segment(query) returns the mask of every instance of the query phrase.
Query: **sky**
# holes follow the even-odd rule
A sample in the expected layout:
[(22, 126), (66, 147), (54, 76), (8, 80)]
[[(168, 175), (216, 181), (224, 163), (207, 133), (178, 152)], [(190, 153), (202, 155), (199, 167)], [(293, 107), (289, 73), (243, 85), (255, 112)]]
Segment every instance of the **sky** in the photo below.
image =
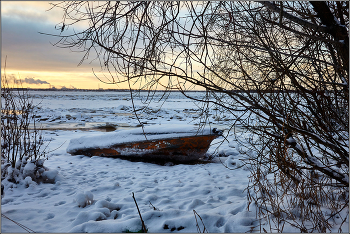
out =
[(49, 88), (51, 87), (60, 88), (64, 87), (69, 88), (88, 89), (107, 88), (127, 88), (127, 86), (118, 85), (109, 85), (101, 83), (93, 74), (92, 69), (99, 75), (100, 68), (98, 64), (86, 62), (79, 66), (78, 65), (83, 55), (82, 53), (73, 52), (65, 48), (59, 48), (52, 45), (58, 41), (58, 38), (41, 34), (38, 32), (56, 34), (60, 32), (54, 28), (62, 21), (62, 12), (58, 9), (49, 10), (51, 7), (50, 2), (38, 1), (1, 1), (1, 75), (5, 75), (11, 81), (16, 81), (21, 80), (23, 87), (36, 88)]

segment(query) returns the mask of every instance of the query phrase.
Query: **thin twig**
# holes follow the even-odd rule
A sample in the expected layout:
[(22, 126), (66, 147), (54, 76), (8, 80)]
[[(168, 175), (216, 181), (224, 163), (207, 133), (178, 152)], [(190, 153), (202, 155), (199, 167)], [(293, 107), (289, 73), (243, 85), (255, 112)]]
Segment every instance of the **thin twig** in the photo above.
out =
[(138, 211), (142, 224), (142, 228), (144, 233), (147, 233), (147, 229), (146, 228), (140, 212), (138, 205), (135, 198), (134, 193), (132, 193), (132, 196), (136, 205)]
[(1, 216), (13, 222), (20, 227), (25, 230), (29, 233), (33, 232), (31, 233), (36, 233), (36, 232), (29, 228), (25, 226), (24, 225), (17, 222), (11, 219), (5, 215), (4, 214), (0, 214), (3, 215)]

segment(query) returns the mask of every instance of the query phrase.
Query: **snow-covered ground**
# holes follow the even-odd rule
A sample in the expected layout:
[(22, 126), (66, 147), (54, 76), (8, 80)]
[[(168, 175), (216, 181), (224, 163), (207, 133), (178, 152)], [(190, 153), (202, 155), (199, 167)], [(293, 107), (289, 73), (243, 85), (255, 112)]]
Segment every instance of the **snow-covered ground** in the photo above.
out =
[[(49, 158), (44, 165), (50, 169), (59, 171), (54, 183), (37, 184), (28, 180), (16, 185), (4, 182), (6, 195), (2, 198), (1, 212), (7, 217), (37, 232), (114, 232), (139, 231), (142, 227), (138, 212), (132, 196), (134, 195), (146, 226), (149, 232), (198, 232), (197, 222), (202, 232), (204, 223), (207, 232), (259, 232), (259, 222), (256, 218), (256, 210), (252, 205), (247, 209), (247, 195), (245, 189), (248, 183), (249, 171), (244, 167), (239, 167), (241, 156), (231, 135), (221, 144), (223, 137), (216, 138), (207, 152), (221, 155), (208, 163), (188, 164), (176, 164), (168, 163), (164, 165), (142, 162), (134, 162), (117, 158), (73, 156), (65, 152), (71, 139), (86, 136), (95, 136), (102, 135), (97, 126), (114, 126), (117, 131), (137, 127), (140, 123), (132, 113), (132, 104), (128, 93), (112, 92), (31, 91), (35, 103), (40, 103), (40, 109), (36, 110), (37, 120), (42, 124), (44, 137), (49, 142)], [(140, 121), (147, 125), (161, 128), (165, 125), (188, 124), (199, 124), (200, 119), (195, 119), (199, 114), (197, 106), (189, 100), (184, 98), (178, 93), (172, 93), (165, 103), (154, 101), (139, 115)], [(22, 228), (2, 216), (1, 232), (27, 232)], [(212, 126), (223, 130), (227, 128), (224, 121), (215, 122)], [(141, 97), (135, 99), (135, 107), (139, 110), (142, 106)], [(290, 226), (285, 226), (284, 232), (299, 232)], [(211, 119), (218, 119), (219, 115), (213, 109)], [(195, 93), (192, 95), (203, 95), (203, 93)], [(231, 115), (223, 118), (233, 118)]]
[[(211, 232), (244, 232), (249, 230), (251, 226), (256, 224), (254, 212), (246, 212), (246, 196), (244, 189), (247, 183), (248, 172), (243, 169), (232, 171), (225, 168), (220, 162), (192, 165), (169, 165), (163, 166), (151, 163), (135, 162), (112, 158), (77, 156), (72, 156), (65, 152), (69, 139), (88, 134), (94, 135), (96, 132), (66, 131), (61, 130), (50, 133), (46, 132), (45, 136), (55, 138), (51, 143), (51, 147), (56, 147), (66, 141), (44, 164), (48, 168), (58, 170), (59, 174), (55, 184), (29, 184), (28, 189), (23, 185), (17, 185), (17, 188), (7, 188), (2, 203), (2, 213), (8, 217), (24, 225), (37, 232), (110, 232), (137, 231), (141, 229), (141, 222), (131, 193), (134, 193), (143, 218), (149, 232), (169, 232), (173, 231), (188, 232), (197, 232), (193, 209), (201, 216), (206, 227)], [(77, 195), (88, 191), (93, 194), (93, 203), (82, 208), (77, 206), (81, 198), (77, 199)], [(23, 229), (6, 219), (2, 218), (2, 232), (25, 232)]]

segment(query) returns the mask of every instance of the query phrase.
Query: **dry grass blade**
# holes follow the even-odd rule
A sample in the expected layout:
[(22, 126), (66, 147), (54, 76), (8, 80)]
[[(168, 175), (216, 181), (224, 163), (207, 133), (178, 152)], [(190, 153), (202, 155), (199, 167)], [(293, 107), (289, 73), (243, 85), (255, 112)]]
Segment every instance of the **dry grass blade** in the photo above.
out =
[[(201, 217), (195, 210), (193, 210), (196, 222), (197, 232), (200, 233), (208, 233), (208, 230), (207, 230)], [(197, 216), (199, 217), (200, 221), (201, 221), (203, 226), (203, 230), (202, 231), (198, 223)]]

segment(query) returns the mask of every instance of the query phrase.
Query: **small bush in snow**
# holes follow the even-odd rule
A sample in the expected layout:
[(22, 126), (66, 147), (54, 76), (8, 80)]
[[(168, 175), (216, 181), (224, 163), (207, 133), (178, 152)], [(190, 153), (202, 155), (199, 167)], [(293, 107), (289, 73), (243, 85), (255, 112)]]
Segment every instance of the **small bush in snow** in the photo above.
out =
[(91, 205), (93, 202), (93, 194), (89, 191), (88, 191), (84, 193), (80, 193), (76, 194), (74, 201), (75, 202), (77, 203), (78, 207), (82, 207), (83, 208), (87, 206), (87, 205)]
[[(48, 169), (43, 166), (46, 153), (42, 146), (44, 141), (41, 134), (40, 129), (36, 128), (35, 122), (34, 109), (35, 107), (27, 92), (19, 88), (10, 87), (5, 74), (1, 79), (2, 88), (1, 97), (1, 112), (2, 110), (1, 120), (1, 180), (5, 179), (10, 182), (17, 183), (28, 177), (37, 182), (44, 181), (53, 181), (55, 177), (52, 172), (48, 173)], [(34, 125), (32, 129), (28, 128), (30, 124)]]

